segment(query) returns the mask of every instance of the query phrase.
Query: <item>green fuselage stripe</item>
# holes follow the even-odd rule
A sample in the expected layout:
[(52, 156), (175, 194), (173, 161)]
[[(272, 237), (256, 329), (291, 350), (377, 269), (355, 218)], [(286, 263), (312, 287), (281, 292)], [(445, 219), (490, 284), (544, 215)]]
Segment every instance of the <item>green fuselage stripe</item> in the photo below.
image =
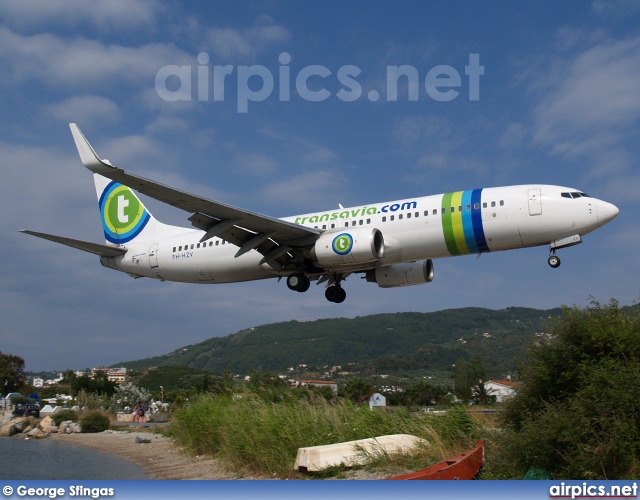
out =
[(460, 251), (457, 246), (454, 231), (452, 217), (451, 209), (452, 203), (452, 195), (455, 193), (444, 193), (442, 200), (442, 221), (444, 238), (448, 250), (451, 255), (460, 255)]
[(470, 254), (469, 249), (466, 244), (465, 235), (463, 224), (463, 212), (462, 201), (463, 191), (452, 193), (451, 200), (451, 204), (448, 208), (451, 212), (451, 218), (452, 228), (455, 240), (456, 247), (458, 250), (459, 254)]

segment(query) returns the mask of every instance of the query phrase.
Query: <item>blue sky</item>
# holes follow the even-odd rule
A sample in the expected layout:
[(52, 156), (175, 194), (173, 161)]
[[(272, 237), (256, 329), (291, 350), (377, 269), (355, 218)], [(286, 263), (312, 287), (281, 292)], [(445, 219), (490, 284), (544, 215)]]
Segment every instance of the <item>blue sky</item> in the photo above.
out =
[[(28, 370), (82, 368), (163, 354), (176, 348), (267, 322), (476, 306), (483, 307), (585, 305), (591, 295), (604, 302), (612, 296), (629, 305), (640, 295), (638, 258), (640, 74), (640, 5), (629, 0), (560, 3), (398, 2), (183, 2), (154, 0), (47, 2), (24, 1), (5, 4), (0, 14), (0, 220), (2, 265), (0, 269), (1, 351), (24, 356)], [(283, 216), (472, 188), (529, 183), (569, 185), (617, 205), (622, 212), (613, 223), (585, 237), (583, 245), (561, 251), (562, 266), (555, 271), (546, 264), (546, 247), (435, 261), (435, 281), (424, 286), (383, 290), (354, 276), (347, 281), (348, 300), (339, 306), (325, 301), (321, 286), (299, 295), (274, 280), (253, 283), (201, 286), (133, 279), (100, 266), (97, 257), (17, 233), (25, 228), (99, 242), (103, 240), (92, 177), (79, 161), (67, 123), (77, 122), (100, 156), (129, 171), (198, 194), (273, 216)], [(274, 89), (238, 112), (240, 99), (247, 96), (239, 75), (259, 67), (274, 77)], [(456, 97), (446, 102), (424, 88), (430, 71), (440, 65), (461, 76)], [(418, 99), (401, 78), (396, 102), (387, 98), (387, 67), (410, 65), (418, 74)], [(350, 103), (340, 98), (339, 70), (355, 66), (361, 95)], [(156, 80), (169, 67), (187, 67), (193, 86), (181, 88), (176, 74), (160, 82), (171, 95), (192, 96), (191, 100), (165, 100)], [(145, 205), (163, 222), (189, 227), (186, 213), (145, 198)], [(295, 79), (311, 65), (323, 66), (330, 74), (307, 79), (309, 92), (328, 91), (328, 98), (313, 103)], [(473, 53), (483, 68), (477, 100), (470, 99), (470, 78), (464, 73)], [(214, 65), (234, 68), (225, 81), (224, 99), (214, 100)], [(208, 77), (208, 98), (198, 99), (198, 70)], [(249, 92), (259, 92), (263, 80), (256, 76), (247, 80)], [(289, 89), (289, 101), (280, 98), (280, 85)], [(200, 53), (207, 53), (208, 64), (197, 63)]]

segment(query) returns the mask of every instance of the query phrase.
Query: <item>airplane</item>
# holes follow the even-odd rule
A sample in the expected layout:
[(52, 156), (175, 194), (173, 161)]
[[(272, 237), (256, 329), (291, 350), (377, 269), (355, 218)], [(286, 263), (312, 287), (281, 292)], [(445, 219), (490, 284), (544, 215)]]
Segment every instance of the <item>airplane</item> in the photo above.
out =
[[(431, 282), (434, 277), (433, 259), (549, 245), (548, 263), (553, 269), (561, 265), (555, 251), (581, 243), (582, 237), (614, 219), (620, 211), (612, 204), (589, 196), (581, 190), (566, 187), (536, 184), (474, 189), (368, 205), (312, 213), (278, 219), (191, 194), (126, 172), (98, 156), (76, 124), (71, 123), (70, 127), (82, 164), (93, 173), (106, 244), (100, 244), (27, 230), (22, 232), (98, 255), (104, 267), (124, 272), (135, 278), (146, 277), (166, 281), (213, 284), (285, 277), (288, 288), (297, 292), (307, 292), (312, 281), (325, 285), (325, 297), (329, 302), (342, 303), (347, 296), (342, 284), (353, 273), (363, 274), (365, 279), (383, 288), (401, 287)], [(194, 229), (166, 225), (154, 218), (132, 190), (191, 213), (188, 218)]]

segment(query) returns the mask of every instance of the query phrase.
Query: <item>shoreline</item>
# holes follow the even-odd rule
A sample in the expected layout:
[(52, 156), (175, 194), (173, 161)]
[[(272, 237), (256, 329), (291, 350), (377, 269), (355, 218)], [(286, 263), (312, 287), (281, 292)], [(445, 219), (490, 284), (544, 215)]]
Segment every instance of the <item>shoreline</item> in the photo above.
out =
[[(99, 433), (50, 434), (49, 439), (76, 445), (117, 456), (130, 462), (140, 467), (148, 474), (150, 479), (159, 480), (222, 480), (245, 479), (260, 479), (256, 477), (244, 476), (228, 470), (216, 459), (203, 456), (192, 456), (184, 450), (170, 438), (157, 434), (141, 431), (115, 431), (110, 430)], [(136, 443), (136, 437), (150, 438), (152, 443)]]

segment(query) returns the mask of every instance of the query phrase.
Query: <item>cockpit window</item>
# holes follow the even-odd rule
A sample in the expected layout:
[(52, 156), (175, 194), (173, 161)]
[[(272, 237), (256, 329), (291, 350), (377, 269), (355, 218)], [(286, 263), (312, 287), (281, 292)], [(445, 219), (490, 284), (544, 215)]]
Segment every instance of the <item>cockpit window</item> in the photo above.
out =
[(562, 191), (561, 196), (567, 198), (574, 199), (582, 197), (589, 197), (586, 193), (580, 192), (563, 192)]

